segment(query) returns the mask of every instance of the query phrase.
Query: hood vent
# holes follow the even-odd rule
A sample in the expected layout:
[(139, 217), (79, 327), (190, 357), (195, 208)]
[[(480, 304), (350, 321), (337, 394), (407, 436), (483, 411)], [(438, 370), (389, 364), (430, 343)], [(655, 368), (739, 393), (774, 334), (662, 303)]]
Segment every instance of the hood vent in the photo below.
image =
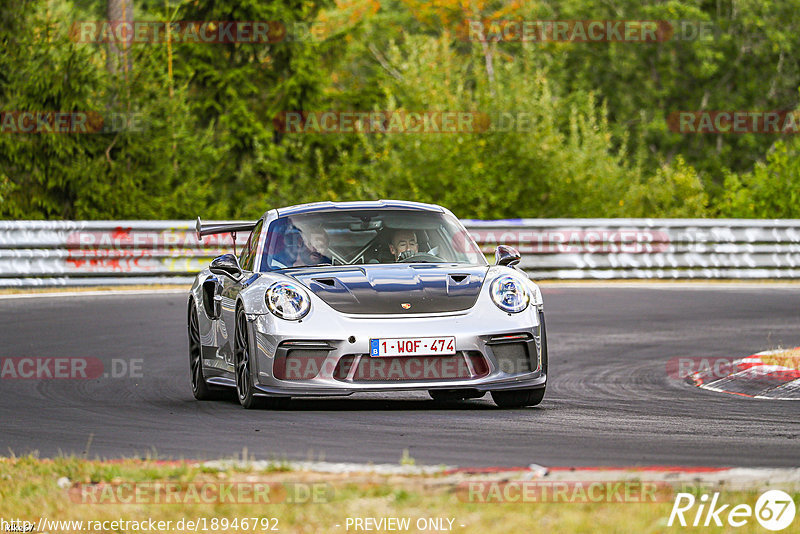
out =
[(403, 314), (440, 313), (466, 310), (475, 305), (487, 270), (485, 266), (422, 263), (416, 264), (402, 264), (367, 266), (330, 266), (320, 272), (320, 267), (294, 270), (290, 274), (338, 312), (353, 314)]

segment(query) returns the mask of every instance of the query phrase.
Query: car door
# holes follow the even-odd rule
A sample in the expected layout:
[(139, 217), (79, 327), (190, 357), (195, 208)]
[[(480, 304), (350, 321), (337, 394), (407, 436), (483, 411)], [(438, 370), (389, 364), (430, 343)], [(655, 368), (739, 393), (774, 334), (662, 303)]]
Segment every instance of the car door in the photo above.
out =
[(263, 223), (263, 217), (253, 229), (246, 243), (239, 254), (238, 259), (243, 271), (243, 275), (238, 281), (226, 276), (220, 277), (221, 288), (220, 292), (222, 313), (219, 323), (219, 339), (224, 340), (220, 345), (220, 351), (219, 356), (224, 360), (226, 370), (234, 372), (234, 341), (236, 318), (236, 301), (239, 293), (242, 289), (243, 283), (247, 281), (253, 273), (257, 249)]

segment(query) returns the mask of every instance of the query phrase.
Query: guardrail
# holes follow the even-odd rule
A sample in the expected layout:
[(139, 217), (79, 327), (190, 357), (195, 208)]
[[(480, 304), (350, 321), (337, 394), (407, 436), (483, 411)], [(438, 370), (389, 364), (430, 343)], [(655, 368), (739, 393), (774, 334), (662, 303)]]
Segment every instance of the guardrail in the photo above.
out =
[[(496, 244), (505, 243), (517, 247), (522, 254), (521, 267), (538, 279), (585, 279), (800, 278), (800, 220), (618, 219), (517, 219), (494, 221), (466, 220), (465, 225), (486, 254), (491, 256)], [(21, 286), (58, 286), (186, 283), (215, 256), (231, 250), (233, 243), (229, 235), (207, 236), (201, 243), (197, 240), (192, 221), (0, 221), (0, 287)], [(237, 247), (246, 243), (247, 235), (238, 234)]]
[(800, 278), (800, 220), (712, 219), (523, 219), (496, 221), (464, 221), (485, 253), (501, 242), (518, 248), (522, 255), (521, 267), (537, 279), (742, 279)]

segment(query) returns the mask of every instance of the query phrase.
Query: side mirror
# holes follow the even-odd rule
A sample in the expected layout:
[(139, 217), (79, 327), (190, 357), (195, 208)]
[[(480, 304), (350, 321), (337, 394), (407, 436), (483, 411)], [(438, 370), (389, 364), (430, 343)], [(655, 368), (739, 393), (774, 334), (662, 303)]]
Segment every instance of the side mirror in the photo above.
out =
[(211, 263), (209, 269), (214, 274), (227, 276), (237, 282), (243, 275), (243, 271), (235, 255), (231, 254), (224, 254), (214, 259)]
[(519, 263), (521, 259), (520, 253), (513, 247), (505, 245), (497, 245), (495, 252), (495, 264), (505, 266), (513, 266)]

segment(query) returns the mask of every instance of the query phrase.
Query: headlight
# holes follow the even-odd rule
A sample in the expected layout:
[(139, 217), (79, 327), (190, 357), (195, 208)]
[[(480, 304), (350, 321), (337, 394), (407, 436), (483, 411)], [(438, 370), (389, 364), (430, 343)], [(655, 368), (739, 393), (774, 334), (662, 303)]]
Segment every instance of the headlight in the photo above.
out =
[(524, 283), (520, 280), (511, 276), (501, 276), (493, 281), (490, 290), (491, 297), (494, 303), (502, 310), (509, 313), (517, 313), (522, 311), (527, 308), (530, 298), (529, 292), (526, 289)]
[(299, 320), (309, 313), (310, 307), (310, 299), (305, 291), (293, 283), (285, 282), (276, 282), (268, 288), (265, 298), (268, 309), (275, 315), (280, 318), (287, 320)]

